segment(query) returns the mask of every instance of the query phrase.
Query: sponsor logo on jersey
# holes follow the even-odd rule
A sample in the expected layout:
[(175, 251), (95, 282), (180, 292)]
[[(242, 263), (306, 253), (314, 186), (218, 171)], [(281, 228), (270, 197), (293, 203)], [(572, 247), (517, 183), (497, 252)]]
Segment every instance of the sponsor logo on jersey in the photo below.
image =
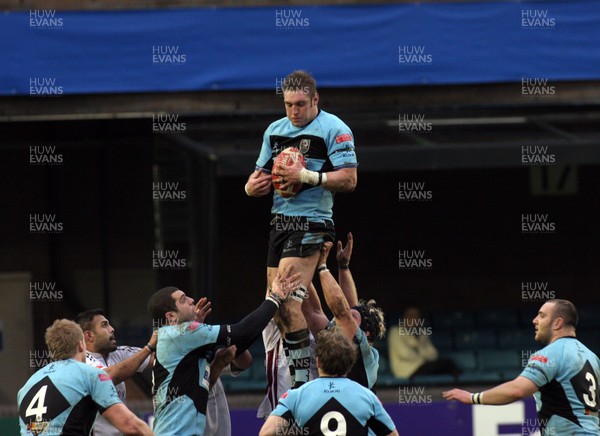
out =
[(548, 362), (548, 358), (544, 356), (539, 355), (535, 355), (531, 357), (531, 360), (534, 361), (536, 360), (542, 362), (542, 363), (546, 363)]
[(200, 325), (201, 324), (197, 321), (193, 321), (188, 325), (188, 329), (192, 331), (196, 330)]
[(100, 381), (110, 381), (111, 379), (110, 375), (106, 374), (98, 374), (98, 379), (99, 377)]
[(338, 144), (344, 142), (353, 140), (350, 134), (346, 133), (347, 134), (344, 134), (336, 136), (335, 141)]

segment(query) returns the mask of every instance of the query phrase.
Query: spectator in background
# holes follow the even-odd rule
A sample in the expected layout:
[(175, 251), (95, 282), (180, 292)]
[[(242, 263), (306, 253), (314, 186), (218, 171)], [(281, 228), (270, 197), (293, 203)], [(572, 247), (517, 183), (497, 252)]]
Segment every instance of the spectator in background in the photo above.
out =
[(430, 338), (431, 328), (426, 327), (419, 308), (415, 306), (408, 306), (404, 312), (403, 318), (400, 319), (398, 326), (391, 327), (388, 334), (388, 346), (390, 366), (395, 377), (404, 378), (411, 378), (417, 375), (450, 374), (456, 376), (461, 372), (452, 359), (440, 358), (438, 352)]

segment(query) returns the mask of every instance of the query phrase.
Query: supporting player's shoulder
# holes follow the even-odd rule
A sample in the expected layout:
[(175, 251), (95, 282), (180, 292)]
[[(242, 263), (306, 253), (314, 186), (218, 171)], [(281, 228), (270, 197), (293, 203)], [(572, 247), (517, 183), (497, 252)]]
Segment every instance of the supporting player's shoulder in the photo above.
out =
[(97, 368), (102, 369), (106, 367), (103, 362), (88, 351), (87, 353), (86, 351), (86, 364)]

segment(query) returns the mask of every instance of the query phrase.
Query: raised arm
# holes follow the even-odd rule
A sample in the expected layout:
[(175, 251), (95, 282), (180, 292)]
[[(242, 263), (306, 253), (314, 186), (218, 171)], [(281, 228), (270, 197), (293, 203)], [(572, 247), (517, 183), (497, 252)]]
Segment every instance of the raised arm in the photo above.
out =
[(134, 414), (122, 403), (117, 403), (106, 409), (102, 414), (109, 422), (121, 432), (126, 435), (152, 436), (154, 434), (148, 425)]
[(314, 286), (311, 281), (308, 290), (308, 298), (304, 300), (301, 306), (302, 312), (310, 331), (314, 336), (328, 325), (328, 320), (322, 309), (320, 299)]
[(290, 266), (285, 268), (282, 274), (278, 273), (271, 285), (271, 289), (264, 302), (256, 309), (246, 316), (243, 320), (236, 324), (230, 325), (222, 325), (217, 340), (217, 345), (237, 345), (237, 356), (243, 353), (257, 338), (269, 322), (282, 302), (287, 298), (289, 294), (299, 286), (300, 282), (301, 274), (297, 273), (293, 274), (293, 268)]
[(318, 264), (318, 272), (326, 303), (332, 312), (336, 320), (336, 325), (341, 328), (344, 333), (351, 339), (354, 337), (359, 327), (352, 316), (351, 309), (345, 296), (337, 282), (326, 266), (326, 262), (329, 252), (333, 245), (331, 242), (325, 242), (321, 250), (321, 255)]
[(351, 272), (349, 268), (353, 247), (353, 236), (350, 231), (347, 235), (347, 242), (345, 248), (340, 240), (337, 243), (337, 249), (336, 258), (338, 266), (338, 276), (339, 284), (351, 308), (359, 304), (356, 286)]
[(102, 369), (110, 375), (114, 384), (116, 385), (133, 376), (144, 362), (152, 353), (155, 349), (157, 341), (157, 332), (154, 331), (148, 344), (148, 345), (143, 348), (135, 354), (116, 364)]

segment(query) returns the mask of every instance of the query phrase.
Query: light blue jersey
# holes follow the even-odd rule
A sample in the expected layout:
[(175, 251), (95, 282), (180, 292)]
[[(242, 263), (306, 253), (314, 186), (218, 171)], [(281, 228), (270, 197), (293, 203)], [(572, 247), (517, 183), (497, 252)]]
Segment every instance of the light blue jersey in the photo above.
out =
[(531, 356), (527, 365), (521, 375), (534, 382), (540, 390), (534, 394), (542, 433), (549, 436), (600, 435), (598, 416), (598, 381), (600, 377), (600, 362), (597, 356), (574, 337), (564, 337), (556, 340)]
[(362, 329), (358, 328), (354, 338), (354, 342), (357, 343), (360, 351), (360, 358), (357, 359), (347, 376), (351, 379), (370, 389), (374, 388), (374, 386), (377, 380), (377, 375), (379, 364), (379, 352), (368, 341), (366, 334)]
[[(348, 373), (347, 377), (365, 387), (373, 389), (377, 380), (377, 376), (379, 365), (379, 351), (371, 345), (368, 341), (366, 334), (362, 329), (358, 328), (353, 339), (353, 342), (358, 345), (360, 356), (356, 359), (354, 364)], [(335, 319), (328, 323), (326, 328), (330, 328), (336, 325)]]
[(100, 369), (92, 367), (74, 359), (67, 359), (50, 363), (33, 374), (23, 387), (19, 390), (17, 398), (18, 402), (19, 420), (21, 435), (36, 435), (41, 434), (45, 436), (72, 435), (76, 436), (89, 435), (96, 417), (97, 412), (102, 413), (111, 406), (121, 402), (115, 387), (110, 376)]
[(221, 326), (202, 324), (196, 321), (192, 321), (173, 326), (161, 327), (158, 331), (158, 339), (155, 363), (153, 369), (153, 376), (154, 410), (155, 418), (153, 430), (157, 436), (200, 436), (204, 434), (209, 385), (210, 367), (206, 359), (213, 351)]
[(346, 378), (322, 377), (306, 383), (297, 389), (292, 389), (282, 396), (272, 415), (283, 417), (297, 427), (284, 434), (322, 435), (330, 434), (354, 436), (367, 435), (370, 429), (375, 435), (387, 435), (395, 429), (393, 421), (373, 392), (353, 381)]
[[(322, 172), (329, 172), (344, 168), (353, 168), (358, 166), (356, 158), (353, 135), (349, 127), (336, 116), (321, 110), (312, 122), (302, 127), (294, 127), (287, 117), (274, 122), (265, 130), (261, 151), (256, 164), (256, 170), (260, 169), (267, 173), (271, 173), (274, 161), (283, 150), (289, 147), (298, 148), (305, 158), (307, 170)], [(275, 191), (271, 213), (289, 216), (298, 216), (307, 217), (309, 221), (321, 221), (325, 219), (332, 219), (333, 197), (333, 192), (326, 190), (319, 186), (304, 184), (301, 190), (294, 197), (284, 198)]]

